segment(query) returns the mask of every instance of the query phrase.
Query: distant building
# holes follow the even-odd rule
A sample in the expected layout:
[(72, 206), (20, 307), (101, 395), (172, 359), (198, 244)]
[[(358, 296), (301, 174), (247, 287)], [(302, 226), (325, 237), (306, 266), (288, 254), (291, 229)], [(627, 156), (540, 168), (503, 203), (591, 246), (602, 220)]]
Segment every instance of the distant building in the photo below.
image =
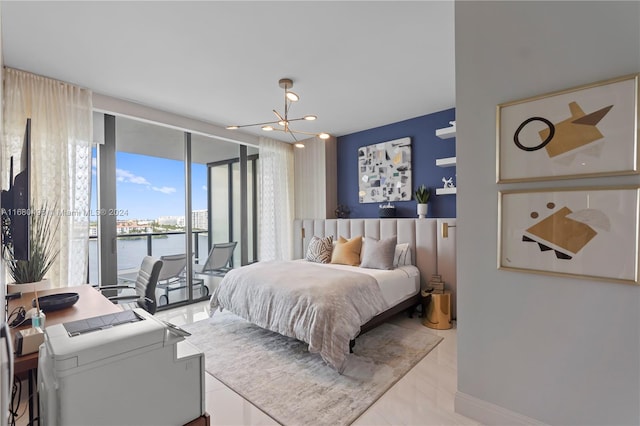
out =
[(192, 229), (199, 229), (208, 230), (208, 210), (193, 210), (192, 213)]
[(162, 216), (158, 217), (157, 222), (160, 225), (164, 225), (179, 226), (178, 222), (181, 218), (183, 225), (184, 223), (184, 217), (176, 216)]

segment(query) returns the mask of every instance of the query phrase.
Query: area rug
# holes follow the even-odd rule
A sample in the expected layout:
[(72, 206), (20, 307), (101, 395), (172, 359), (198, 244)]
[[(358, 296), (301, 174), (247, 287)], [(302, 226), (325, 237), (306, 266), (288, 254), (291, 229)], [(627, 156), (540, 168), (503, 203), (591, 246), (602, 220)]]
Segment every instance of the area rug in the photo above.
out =
[(370, 331), (357, 339), (353, 354), (349, 355), (345, 371), (342, 376), (326, 364), (318, 354), (310, 354), (305, 343), (262, 329), (226, 311), (216, 313), (212, 318), (184, 326), (192, 335), (187, 339), (205, 353), (206, 370), (215, 377), (282, 425), (348, 425), (357, 419), (361, 414), (436, 346), (443, 339), (424, 330), (409, 329), (386, 323)]

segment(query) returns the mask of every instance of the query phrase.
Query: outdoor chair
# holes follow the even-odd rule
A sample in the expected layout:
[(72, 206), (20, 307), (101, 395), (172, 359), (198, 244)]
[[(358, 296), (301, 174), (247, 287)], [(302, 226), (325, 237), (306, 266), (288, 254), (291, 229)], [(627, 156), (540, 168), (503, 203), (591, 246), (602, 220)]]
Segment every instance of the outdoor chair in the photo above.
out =
[[(157, 309), (155, 293), (159, 275), (163, 265), (162, 261), (150, 256), (145, 256), (143, 260), (135, 281), (135, 286), (121, 285), (110, 285), (96, 287), (99, 291), (108, 293), (104, 295), (113, 303), (124, 304), (125, 308), (139, 307), (154, 315)], [(110, 295), (115, 289), (119, 294), (121, 290), (128, 290), (126, 289), (135, 291), (135, 294), (126, 295), (122, 294), (114, 295)]]
[(220, 276), (224, 276), (227, 272), (233, 268), (233, 254), (237, 244), (237, 242), (230, 242), (228, 243), (222, 243), (214, 244), (206, 260), (203, 264), (194, 265), (194, 272), (201, 274)]
[[(186, 269), (187, 256), (184, 254), (164, 255), (159, 258), (164, 262), (158, 278), (158, 288), (165, 290), (163, 295), (160, 296), (159, 301), (161, 305), (169, 303), (169, 292), (187, 287), (186, 284), (185, 267)], [(209, 292), (208, 287), (204, 285), (204, 280), (193, 277), (193, 287), (201, 286), (201, 290), (204, 296), (208, 296)]]

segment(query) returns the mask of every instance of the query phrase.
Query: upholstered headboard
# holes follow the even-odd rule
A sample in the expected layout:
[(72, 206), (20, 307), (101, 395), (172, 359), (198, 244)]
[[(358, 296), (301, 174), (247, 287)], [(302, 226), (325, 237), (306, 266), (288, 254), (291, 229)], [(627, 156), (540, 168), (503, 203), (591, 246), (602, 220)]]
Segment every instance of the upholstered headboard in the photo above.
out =
[(323, 237), (331, 235), (335, 240), (340, 236), (348, 239), (359, 235), (379, 239), (389, 238), (395, 235), (398, 243), (408, 243), (411, 248), (413, 262), (421, 272), (421, 286), (423, 290), (433, 274), (441, 274), (446, 284), (446, 288), (452, 292), (452, 315), (455, 319), (455, 298), (456, 290), (455, 267), (455, 233), (449, 230), (449, 236), (444, 241), (441, 230), (446, 222), (449, 227), (455, 227), (455, 219), (295, 219), (294, 224), (294, 259), (303, 258), (310, 241), (313, 236)]

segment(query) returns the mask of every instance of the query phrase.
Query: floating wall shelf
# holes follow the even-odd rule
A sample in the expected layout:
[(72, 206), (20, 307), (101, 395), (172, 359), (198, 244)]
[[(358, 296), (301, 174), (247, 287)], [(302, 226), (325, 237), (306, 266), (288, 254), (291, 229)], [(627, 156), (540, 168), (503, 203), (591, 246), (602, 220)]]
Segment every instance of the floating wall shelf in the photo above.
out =
[(450, 121), (451, 126), (446, 128), (436, 129), (435, 133), (437, 137), (438, 137), (442, 139), (447, 139), (452, 138), (456, 136), (456, 122), (454, 121)]
[(456, 194), (456, 192), (457, 188), (453, 187), (455, 188), (436, 188), (436, 195), (443, 195)]
[(455, 167), (456, 165), (456, 157), (450, 157), (446, 158), (436, 159), (436, 166), (441, 167)]

